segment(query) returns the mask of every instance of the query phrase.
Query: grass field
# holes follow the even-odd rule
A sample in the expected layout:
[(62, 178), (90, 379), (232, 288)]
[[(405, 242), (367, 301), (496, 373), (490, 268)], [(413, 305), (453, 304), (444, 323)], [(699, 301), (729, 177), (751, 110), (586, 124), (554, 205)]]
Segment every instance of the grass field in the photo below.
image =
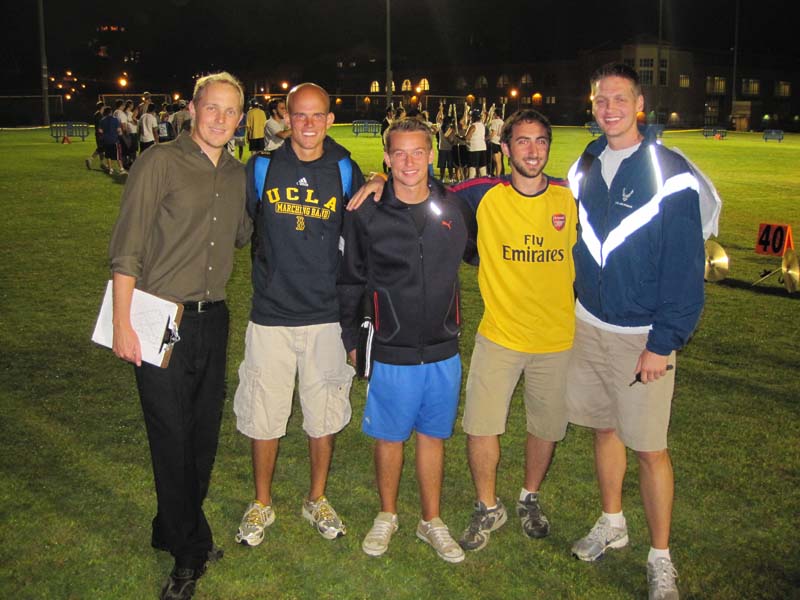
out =
[[(131, 368), (88, 341), (108, 274), (106, 248), (122, 190), (121, 183), (83, 165), (93, 142), (58, 145), (43, 131), (0, 131), (0, 407), (0, 597), (12, 599), (155, 598), (172, 559), (148, 547), (155, 500), (147, 445)], [(764, 143), (757, 134), (731, 134), (725, 141), (707, 140), (696, 132), (665, 135), (664, 144), (681, 148), (714, 180), (725, 203), (718, 240), (732, 257), (730, 279), (707, 287), (706, 310), (693, 340), (680, 355), (670, 440), (677, 482), (672, 547), (683, 598), (800, 598), (800, 386), (798, 376), (798, 294), (790, 297), (774, 277), (754, 289), (749, 284), (781, 261), (753, 254), (759, 222), (787, 223), (800, 229), (800, 136), (788, 135), (782, 143)], [(538, 542), (525, 539), (515, 518), (493, 536), (490, 545), (458, 566), (444, 563), (413, 535), (418, 509), (412, 447), (408, 447), (400, 495), (400, 528), (384, 558), (364, 555), (359, 546), (377, 510), (370, 441), (359, 431), (366, 387), (358, 382), (352, 389), (354, 420), (339, 436), (327, 494), (350, 528), (347, 536), (334, 542), (322, 540), (299, 515), (308, 477), (306, 441), (295, 413), (281, 448), (274, 489), (277, 518), (262, 546), (251, 550), (232, 542), (241, 514), (252, 495), (248, 441), (236, 431), (231, 405), (250, 301), (249, 252), (239, 252), (228, 292), (232, 321), (228, 369), (228, 394), (217, 461), (206, 509), (218, 542), (227, 553), (202, 579), (197, 597), (219, 599), (292, 598), (641, 598), (647, 594), (644, 563), (649, 545), (633, 462), (625, 484), (625, 507), (632, 543), (593, 565), (571, 559), (568, 547), (592, 525), (599, 510), (589, 432), (573, 427), (559, 446), (541, 497), (552, 524), (551, 536)], [(447, 448), (443, 517), (456, 534), (466, 525), (474, 498), (459, 425)], [(517, 393), (504, 440), (497, 492), (511, 506), (522, 481), (524, 418)], [(549, 173), (562, 177), (590, 136), (579, 128), (556, 128)], [(467, 365), (481, 309), (474, 269), (462, 268), (466, 325), (460, 348)], [(351, 149), (364, 171), (380, 169), (380, 140), (352, 136), (347, 127), (334, 127), (332, 134)]]

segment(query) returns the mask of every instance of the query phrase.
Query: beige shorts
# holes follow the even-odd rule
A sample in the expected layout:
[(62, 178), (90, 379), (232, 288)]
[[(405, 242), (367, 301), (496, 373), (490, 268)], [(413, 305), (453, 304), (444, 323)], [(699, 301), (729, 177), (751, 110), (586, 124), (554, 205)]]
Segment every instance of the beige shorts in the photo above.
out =
[(346, 362), (346, 355), (341, 338), (341, 330), (338, 323), (292, 327), (274, 326), (263, 326), (250, 322), (247, 327), (245, 357), (239, 368), (240, 382), (234, 398), (234, 409), (237, 419), (237, 429), (250, 438), (264, 440), (285, 436), (288, 421), (291, 414), (295, 377), (297, 373), (299, 397), (303, 416), (303, 428), (308, 435), (314, 438), (336, 433), (347, 425), (351, 417), (349, 394), (354, 371)]
[(477, 333), (467, 380), (465, 407), (462, 427), (467, 434), (476, 436), (499, 435), (505, 432), (511, 398), (521, 375), (525, 376), (524, 399), (526, 410), (527, 431), (538, 438), (548, 441), (558, 441), (564, 438), (567, 426), (566, 409), (564, 399), (566, 370), (569, 359), (570, 351), (538, 354), (518, 352), (494, 343)]
[[(573, 352), (567, 375), (567, 409), (570, 422), (596, 429), (616, 430), (618, 436), (627, 447), (637, 451), (657, 451), (667, 448), (667, 437), (675, 375), (674, 369), (656, 381), (645, 384), (637, 383), (631, 386), (637, 362), (646, 345), (648, 334), (621, 334), (600, 329), (577, 319)], [(675, 365), (675, 352), (669, 356), (668, 364)]]

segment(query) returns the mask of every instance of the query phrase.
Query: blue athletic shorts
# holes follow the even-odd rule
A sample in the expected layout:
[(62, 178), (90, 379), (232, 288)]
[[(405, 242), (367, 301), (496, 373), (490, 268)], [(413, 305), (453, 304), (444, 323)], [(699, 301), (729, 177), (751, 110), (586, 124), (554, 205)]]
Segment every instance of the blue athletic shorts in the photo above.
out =
[(374, 369), (368, 387), (366, 405), (361, 429), (370, 437), (390, 441), (406, 441), (414, 428), (418, 432), (435, 438), (446, 439), (452, 435), (460, 395), (461, 373), (461, 362), (458, 354), (446, 360), (420, 365), (394, 365), (374, 361)]

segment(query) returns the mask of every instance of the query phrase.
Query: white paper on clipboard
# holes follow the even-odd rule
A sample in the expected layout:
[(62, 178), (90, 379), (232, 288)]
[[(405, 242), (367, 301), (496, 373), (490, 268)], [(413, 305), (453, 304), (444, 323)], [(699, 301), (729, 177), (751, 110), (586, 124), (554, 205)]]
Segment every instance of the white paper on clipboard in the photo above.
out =
[[(177, 332), (183, 312), (183, 306), (134, 288), (131, 307), (131, 323), (139, 338), (143, 361), (164, 368), (168, 365), (173, 345), (164, 341), (177, 337)], [(112, 349), (113, 339), (113, 304), (112, 281), (109, 280), (92, 337), (93, 342)]]

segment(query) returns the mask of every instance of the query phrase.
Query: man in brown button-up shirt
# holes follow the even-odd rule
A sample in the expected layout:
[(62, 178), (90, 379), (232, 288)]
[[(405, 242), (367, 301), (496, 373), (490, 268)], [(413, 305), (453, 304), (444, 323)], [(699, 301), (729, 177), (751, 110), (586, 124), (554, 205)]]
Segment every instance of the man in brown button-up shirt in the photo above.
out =
[[(220, 555), (213, 547), (212, 534), (202, 509), (216, 452), (223, 401), (228, 322), (228, 312), (224, 302), (226, 285), (232, 269), (234, 247), (243, 247), (250, 238), (252, 225), (245, 209), (245, 176), (243, 166), (224, 150), (242, 115), (243, 91), (240, 82), (225, 72), (198, 79), (190, 109), (193, 120), (192, 134), (182, 133), (175, 142), (154, 146), (137, 161), (129, 174), (110, 246), (114, 299), (114, 351), (117, 356), (136, 365), (135, 371), (151, 452), (158, 506), (153, 523), (151, 545), (170, 551), (176, 563), (161, 593), (162, 598), (190, 598), (209, 558)], [(129, 321), (133, 287), (185, 305), (179, 341), (174, 348), (168, 369), (142, 364), (140, 342)]]

